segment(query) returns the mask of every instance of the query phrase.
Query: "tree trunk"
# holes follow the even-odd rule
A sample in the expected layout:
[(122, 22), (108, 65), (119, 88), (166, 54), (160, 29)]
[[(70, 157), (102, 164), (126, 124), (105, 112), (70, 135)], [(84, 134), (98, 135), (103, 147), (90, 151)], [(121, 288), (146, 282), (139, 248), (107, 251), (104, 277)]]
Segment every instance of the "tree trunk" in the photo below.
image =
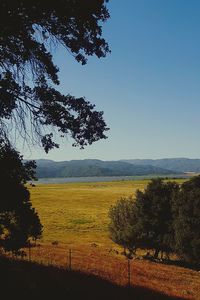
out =
[(154, 258), (157, 259), (160, 251), (159, 249), (155, 249)]

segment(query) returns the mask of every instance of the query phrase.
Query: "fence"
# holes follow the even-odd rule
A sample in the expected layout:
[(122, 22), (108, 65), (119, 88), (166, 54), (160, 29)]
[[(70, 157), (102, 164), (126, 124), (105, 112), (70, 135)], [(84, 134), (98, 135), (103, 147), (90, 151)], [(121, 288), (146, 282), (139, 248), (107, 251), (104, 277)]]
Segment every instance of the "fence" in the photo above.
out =
[(83, 249), (67, 248), (66, 246), (54, 245), (37, 245), (37, 246), (24, 249), (26, 253), (26, 256), (17, 259), (23, 259), (39, 263), (44, 265), (48, 265), (55, 266), (69, 270), (79, 271), (99, 276), (103, 278), (111, 281), (118, 284), (131, 286), (133, 274), (134, 272), (133, 268), (133, 264), (130, 260), (115, 252), (105, 253), (105, 251), (100, 250), (97, 248), (88, 249), (84, 247)]
[[(198, 272), (187, 269), (180, 268), (174, 265), (156, 264), (147, 260), (140, 261), (140, 259), (132, 260), (128, 260), (115, 250), (108, 249), (102, 250), (101, 246), (93, 245), (76, 248), (67, 247), (67, 245), (57, 244), (52, 245), (42, 244), (35, 247), (30, 247), (23, 250), (28, 254), (24, 257), (17, 257), (17, 259), (29, 260), (30, 261), (45, 265), (55, 266), (63, 269), (75, 271), (80, 271), (87, 274), (93, 274), (120, 285), (127, 286), (132, 286), (147, 289), (161, 293), (168, 294), (174, 297), (178, 296), (185, 299), (199, 299), (200, 291), (199, 287), (200, 285), (199, 273)], [(188, 284), (192, 282), (194, 284)]]

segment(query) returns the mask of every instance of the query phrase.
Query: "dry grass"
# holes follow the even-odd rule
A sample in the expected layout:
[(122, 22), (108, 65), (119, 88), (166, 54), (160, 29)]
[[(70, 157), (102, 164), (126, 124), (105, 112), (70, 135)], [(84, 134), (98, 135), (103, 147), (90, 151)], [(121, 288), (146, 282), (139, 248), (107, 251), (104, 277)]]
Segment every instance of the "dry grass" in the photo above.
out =
[[(199, 272), (184, 268), (172, 265), (168, 265), (142, 260), (133, 260), (131, 263), (131, 285), (136, 287), (153, 290), (157, 293), (164, 293), (170, 296), (179, 297), (182, 299), (200, 299), (200, 276)], [(72, 270), (79, 271), (95, 275), (121, 285), (127, 285), (128, 281), (128, 275), (127, 260), (122, 255), (104, 250), (97, 246), (71, 248), (71, 264)], [(64, 244), (53, 245), (49, 244), (43, 244), (31, 249), (31, 260), (44, 264), (58, 266), (68, 270), (69, 267), (69, 248)]]
[[(109, 207), (117, 201), (121, 196), (134, 196), (136, 189), (144, 189), (148, 181), (127, 181), (96, 183), (75, 183), (42, 185), (38, 185), (30, 188), (32, 201), (40, 216), (44, 227), (44, 232), (41, 246), (32, 249), (32, 258), (38, 262), (60, 266), (67, 268), (69, 264), (69, 248), (72, 249), (72, 268), (94, 274), (110, 280), (116, 283), (123, 285), (127, 283), (127, 263), (124, 257), (118, 253), (115, 252), (120, 250), (108, 237), (107, 225), (109, 221), (108, 216)], [(131, 280), (134, 285), (147, 288), (152, 289), (158, 292), (163, 292), (171, 296), (177, 296), (187, 299), (200, 299), (200, 277), (199, 272), (179, 267), (155, 263), (147, 261), (133, 260), (131, 268)], [(52, 241), (59, 241), (58, 245), (52, 245)]]
[(44, 226), (43, 241), (47, 242), (57, 241), (66, 243), (70, 246), (90, 245), (91, 243), (95, 243), (104, 248), (112, 247), (115, 245), (109, 240), (108, 236), (107, 227), (109, 222), (108, 215), (108, 211), (111, 205), (115, 203), (121, 196), (134, 196), (136, 189), (144, 189), (148, 181), (144, 180), (139, 181), (128, 181), (88, 183), (75, 183), (38, 185), (35, 187), (30, 187), (32, 203), (38, 212), (42, 223)]
[(0, 294), (2, 299), (10, 300), (11, 299), (34, 299), (61, 299), (80, 300), (84, 299), (91, 300), (113, 299), (120, 300), (131, 300), (135, 299), (140, 300), (179, 300), (184, 298), (182, 297), (175, 297), (167, 295), (164, 293), (153, 290), (147, 287), (135, 286), (128, 288), (117, 285), (107, 280), (91, 274), (87, 274), (83, 272), (71, 271), (66, 270), (53, 266), (47, 266), (31, 262), (11, 260), (4, 257), (0, 257), (0, 266), (1, 290)]
[(108, 211), (110, 206), (115, 203), (117, 199), (123, 196), (133, 195), (137, 188), (144, 188), (146, 182), (143, 181), (139, 182), (122, 182), (90, 183), (72, 183), (62, 184), (38, 185), (34, 188), (30, 188), (33, 205), (37, 209), (44, 227), (43, 241), (58, 241), (67, 243), (71, 246), (86, 245), (93, 243), (97, 243), (103, 246), (107, 245), (111, 243), (107, 236), (107, 226), (109, 221), (108, 216)]

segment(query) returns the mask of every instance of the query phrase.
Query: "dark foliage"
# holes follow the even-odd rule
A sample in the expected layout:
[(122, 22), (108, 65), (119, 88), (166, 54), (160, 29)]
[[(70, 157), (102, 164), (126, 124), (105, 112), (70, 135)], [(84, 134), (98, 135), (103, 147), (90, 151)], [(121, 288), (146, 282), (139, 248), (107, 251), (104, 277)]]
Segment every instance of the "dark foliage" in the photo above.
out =
[(155, 258), (157, 258), (160, 251), (167, 252), (171, 252), (174, 240), (173, 223), (172, 207), (171, 203), (174, 195), (179, 188), (175, 182), (165, 182), (160, 179), (153, 179), (147, 186), (144, 192), (137, 190), (135, 203), (136, 207), (137, 219), (137, 229), (140, 233), (141, 237), (141, 247), (144, 248), (155, 249)]
[(76, 98), (70, 95), (64, 95), (54, 88), (59, 84), (58, 73), (58, 68), (54, 65), (51, 50), (61, 43), (75, 58), (78, 62), (85, 64), (88, 56), (95, 55), (99, 58), (105, 56), (109, 51), (108, 45), (102, 37), (101, 23), (110, 17), (104, 0), (59, 0), (55, 1), (37, 0), (26, 1), (22, 0), (2, 0), (0, 4), (0, 124), (0, 135), (4, 138), (8, 135), (10, 128), (14, 127), (26, 141), (40, 143), (46, 152), (59, 145), (54, 142), (51, 127), (63, 137), (67, 135), (71, 136), (74, 141), (73, 145), (83, 147), (107, 136), (103, 133), (108, 129), (103, 119), (103, 112), (95, 111), (94, 106), (83, 98)]
[(120, 245), (124, 248), (124, 255), (130, 259), (134, 255), (136, 250), (140, 244), (139, 241), (139, 234), (137, 228), (137, 219), (135, 203), (133, 199), (121, 198), (115, 205), (110, 208), (109, 212), (109, 216), (111, 220), (109, 227), (110, 238), (116, 243)]
[(154, 249), (155, 253), (154, 257), (157, 258), (160, 251), (164, 252), (168, 255), (171, 252), (176, 253), (181, 261), (192, 266), (200, 266), (200, 176), (197, 176), (185, 182), (180, 186), (174, 182), (165, 182), (160, 179), (154, 179), (149, 183), (144, 191), (137, 191), (135, 200), (129, 199), (122, 199), (115, 204), (110, 210), (109, 215), (111, 219), (110, 228), (110, 236), (113, 241), (127, 249), (133, 255), (137, 248), (150, 249)]
[(131, 253), (135, 252), (137, 248), (150, 249), (155, 249), (155, 258), (157, 258), (160, 251), (168, 253), (173, 250), (174, 236), (173, 226), (172, 203), (173, 196), (179, 188), (177, 184), (173, 182), (165, 182), (161, 179), (153, 179), (147, 186), (144, 192), (138, 190), (135, 199), (124, 199), (119, 201), (115, 206), (111, 207), (109, 215), (111, 219), (110, 230), (112, 240), (121, 245)]
[(200, 176), (197, 176), (186, 182), (182, 185), (180, 191), (176, 195), (174, 199), (173, 207), (174, 211), (174, 218), (175, 240), (175, 249), (178, 254), (185, 260), (192, 263), (200, 264)]
[(23, 164), (21, 156), (8, 144), (1, 141), (0, 144), (0, 186), (1, 190), (0, 203), (0, 245), (7, 251), (12, 251), (16, 253), (24, 246), (25, 246), (30, 238), (35, 239), (39, 238), (42, 232), (42, 226), (35, 210), (31, 205), (29, 192), (25, 185), (26, 181), (34, 178), (34, 162), (30, 162)]

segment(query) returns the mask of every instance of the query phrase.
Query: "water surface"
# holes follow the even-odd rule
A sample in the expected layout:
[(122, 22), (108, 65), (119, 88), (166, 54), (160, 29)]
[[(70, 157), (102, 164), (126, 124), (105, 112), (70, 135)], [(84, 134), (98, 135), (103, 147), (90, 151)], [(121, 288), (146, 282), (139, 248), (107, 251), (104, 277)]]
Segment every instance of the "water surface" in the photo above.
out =
[(56, 178), (39, 178), (38, 181), (34, 182), (36, 184), (49, 184), (56, 183), (54, 184), (63, 183), (84, 182), (103, 182), (116, 181), (141, 180), (155, 178), (159, 177), (166, 178), (188, 178), (188, 175), (184, 174), (180, 174), (176, 175), (172, 174), (174, 175), (169, 175), (165, 176), (161, 175), (156, 175), (136, 176), (113, 176), (93, 177), (76, 177)]

